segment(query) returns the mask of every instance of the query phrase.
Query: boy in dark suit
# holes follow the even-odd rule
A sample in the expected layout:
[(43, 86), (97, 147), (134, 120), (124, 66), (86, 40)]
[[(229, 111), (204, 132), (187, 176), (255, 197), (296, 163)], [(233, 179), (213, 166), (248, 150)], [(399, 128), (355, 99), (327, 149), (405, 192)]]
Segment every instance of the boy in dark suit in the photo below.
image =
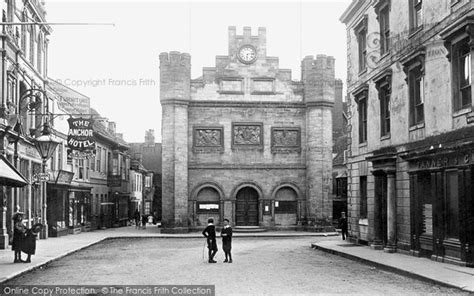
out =
[(213, 259), (218, 250), (217, 248), (216, 237), (214, 222), (213, 218), (209, 218), (208, 221), (208, 226), (204, 229), (202, 233), (207, 240), (208, 249), (209, 249), (208, 253), (209, 257), (209, 263), (216, 263), (215, 259), (214, 261)]
[(228, 219), (224, 219), (224, 227), (221, 232), (222, 241), (223, 247), (223, 249), (225, 253), (225, 258), (224, 263), (229, 262), (227, 263), (232, 263), (231, 249), (232, 241), (232, 229), (229, 224), (230, 221)]
[(339, 220), (339, 227), (341, 228), (342, 234), (342, 239), (345, 240), (348, 235), (348, 224), (345, 212), (341, 212), (341, 218)]

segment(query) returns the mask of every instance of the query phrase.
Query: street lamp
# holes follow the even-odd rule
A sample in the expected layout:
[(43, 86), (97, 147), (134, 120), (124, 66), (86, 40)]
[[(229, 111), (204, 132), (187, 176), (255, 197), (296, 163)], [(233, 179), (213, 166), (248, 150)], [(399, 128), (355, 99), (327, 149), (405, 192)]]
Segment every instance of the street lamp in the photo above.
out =
[[(48, 120), (46, 119), (43, 126), (42, 135), (38, 137), (33, 140), (34, 144), (42, 159), (42, 173), (45, 174), (46, 172), (46, 162), (53, 154), (57, 147), (61, 142), (56, 139), (51, 133), (49, 126)], [(44, 239), (48, 238), (48, 228), (46, 214), (47, 216), (47, 200), (46, 196), (47, 194), (46, 187), (46, 183), (42, 183), (42, 192), (43, 190), (42, 199), (42, 208), (43, 212), (41, 216), (43, 226), (42, 228), (40, 237)]]

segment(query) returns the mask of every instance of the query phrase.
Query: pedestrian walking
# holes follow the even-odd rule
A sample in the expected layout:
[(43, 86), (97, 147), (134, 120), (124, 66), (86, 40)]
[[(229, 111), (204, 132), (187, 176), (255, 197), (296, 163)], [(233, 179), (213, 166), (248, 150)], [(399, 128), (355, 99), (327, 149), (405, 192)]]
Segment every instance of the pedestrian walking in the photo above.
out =
[(136, 229), (139, 229), (140, 227), (140, 214), (138, 210), (139, 209), (136, 209), (134, 215), (134, 217)]
[(215, 229), (214, 222), (213, 218), (209, 218), (208, 221), (208, 226), (203, 230), (202, 234), (206, 237), (208, 250), (208, 254), (209, 260), (208, 258), (208, 263), (215, 263), (217, 262), (213, 259), (218, 250), (216, 240), (216, 234)]
[(28, 255), (27, 259), (26, 259), (25, 263), (30, 263), (31, 261), (31, 255), (35, 255), (36, 245), (37, 235), (41, 230), (43, 226), (41, 223), (36, 223), (31, 229), (27, 229), (26, 231), (26, 235), (24, 239), (24, 241), (21, 245), (21, 250)]
[(148, 216), (144, 214), (143, 216), (142, 214), (142, 225), (143, 229), (146, 229), (146, 225), (148, 218)]
[(12, 243), (12, 249), (14, 252), (14, 263), (19, 263), (24, 262), (21, 258), (22, 245), (24, 242), (26, 228), (22, 221), (24, 213), (19, 211), (14, 214), (12, 218), (14, 223), (14, 227)]
[(225, 254), (225, 258), (224, 263), (232, 263), (231, 246), (232, 248), (232, 229), (229, 224), (230, 221), (228, 219), (224, 219), (224, 227), (221, 232), (222, 242), (222, 247)]
[(341, 218), (339, 220), (339, 227), (341, 228), (342, 234), (342, 239), (345, 240), (348, 235), (348, 225), (346, 216), (345, 212), (341, 212)]

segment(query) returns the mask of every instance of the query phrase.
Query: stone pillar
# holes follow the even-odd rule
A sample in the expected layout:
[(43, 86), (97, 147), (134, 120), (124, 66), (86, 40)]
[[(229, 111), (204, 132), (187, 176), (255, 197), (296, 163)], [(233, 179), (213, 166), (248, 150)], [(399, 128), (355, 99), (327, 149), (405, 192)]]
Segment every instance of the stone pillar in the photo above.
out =
[(383, 234), (382, 223), (381, 218), (382, 220), (381, 214), (383, 193), (382, 191), (384, 190), (383, 181), (384, 176), (375, 175), (375, 184), (374, 207), (374, 212), (373, 210), (374, 216), (373, 220), (374, 222), (374, 237), (372, 242), (370, 245), (371, 248), (377, 250), (383, 250)]
[(6, 216), (7, 210), (6, 203), (6, 199), (7, 197), (5, 192), (5, 188), (4, 186), (0, 186), (0, 249), (6, 249), (8, 248), (9, 238), (7, 231)]
[(396, 251), (396, 238), (397, 214), (396, 203), (395, 180), (395, 172), (388, 172), (387, 175), (387, 235), (387, 241), (388, 239), (387, 245), (384, 249), (385, 252), (391, 253)]
[(189, 223), (188, 202), (188, 108), (190, 97), (190, 78), (191, 72), (190, 55), (185, 53), (173, 52), (160, 54), (160, 99), (162, 107), (162, 212), (162, 220), (164, 231), (169, 230), (173, 232), (186, 231)]
[(334, 103), (335, 89), (334, 58), (323, 55), (318, 55), (314, 60), (312, 56), (306, 57), (302, 62), (302, 80), (304, 84), (304, 98), (306, 106), (306, 139), (302, 141), (306, 146), (306, 179), (307, 187), (306, 194), (307, 202), (306, 211), (308, 218), (319, 219), (332, 219), (331, 181), (332, 177), (332, 110)]

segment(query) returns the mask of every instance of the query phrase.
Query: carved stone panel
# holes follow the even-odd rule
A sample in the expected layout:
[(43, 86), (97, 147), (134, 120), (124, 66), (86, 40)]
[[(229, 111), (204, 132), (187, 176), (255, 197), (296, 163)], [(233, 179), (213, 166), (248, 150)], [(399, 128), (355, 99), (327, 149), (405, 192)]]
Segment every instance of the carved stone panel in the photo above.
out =
[(299, 127), (276, 127), (272, 129), (271, 136), (272, 153), (287, 152), (300, 152), (301, 148), (301, 131)]
[(200, 126), (193, 128), (193, 148), (194, 152), (218, 152), (223, 151), (223, 127), (206, 127)]
[(232, 144), (233, 148), (263, 148), (263, 123), (232, 123)]

